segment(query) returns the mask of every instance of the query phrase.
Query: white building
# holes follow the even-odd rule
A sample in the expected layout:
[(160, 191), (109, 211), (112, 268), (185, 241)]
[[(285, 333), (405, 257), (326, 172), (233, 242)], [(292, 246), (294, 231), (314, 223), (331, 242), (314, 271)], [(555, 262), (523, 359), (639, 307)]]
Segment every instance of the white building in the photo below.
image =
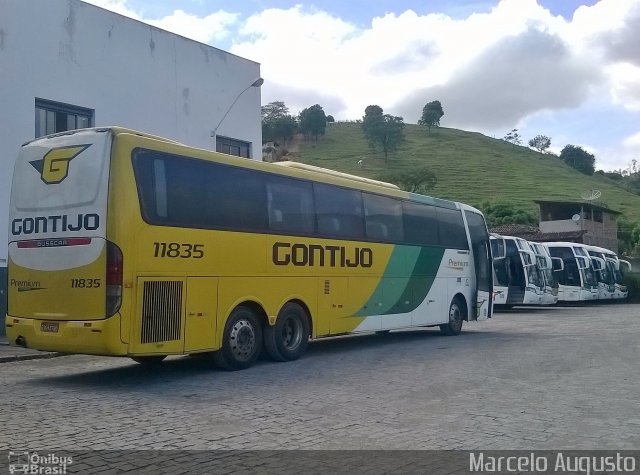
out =
[[(7, 257), (7, 229), (9, 196), (14, 160), (21, 144), (38, 136), (79, 127), (118, 125), (169, 138), (196, 147), (212, 149), (261, 160), (261, 133), (259, 64), (77, 0), (0, 0), (0, 226), (0, 263)], [(220, 122), (216, 137), (211, 136)]]

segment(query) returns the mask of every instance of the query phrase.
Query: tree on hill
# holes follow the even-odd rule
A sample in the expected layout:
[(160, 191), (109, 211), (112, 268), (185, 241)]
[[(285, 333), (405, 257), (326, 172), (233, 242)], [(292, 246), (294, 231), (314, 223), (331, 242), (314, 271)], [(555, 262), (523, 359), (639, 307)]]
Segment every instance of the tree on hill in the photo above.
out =
[(388, 154), (396, 150), (399, 145), (405, 141), (404, 129), (405, 125), (402, 117), (383, 114), (383, 109), (376, 105), (369, 105), (365, 110), (365, 115), (362, 121), (362, 127), (366, 140), (373, 149), (380, 147), (384, 153), (385, 161), (388, 161)]
[(428, 103), (423, 107), (421, 119), (418, 121), (418, 125), (426, 126), (430, 132), (431, 127), (438, 126), (440, 125), (440, 120), (444, 113), (442, 106), (440, 102), (436, 100)]
[(335, 121), (334, 117), (331, 115), (327, 115), (326, 119), (328, 123), (334, 123)]
[(324, 135), (326, 130), (327, 118), (323, 109), (320, 105), (316, 104), (301, 111), (299, 115), (299, 119), (300, 131), (307, 135), (313, 136), (316, 141), (320, 135)]
[(425, 167), (425, 168), (406, 170), (388, 172), (380, 177), (381, 180), (395, 184), (405, 191), (424, 194), (433, 189), (437, 182), (437, 178), (431, 169)]
[(560, 154), (560, 159), (564, 161), (568, 165), (582, 173), (588, 175), (593, 175), (595, 170), (595, 156), (589, 153), (580, 147), (572, 145), (566, 145), (562, 150)]
[(616, 221), (619, 246), (619, 252), (633, 252), (640, 244), (640, 223), (628, 220), (623, 214)]
[(283, 101), (275, 101), (261, 107), (261, 115), (263, 120), (271, 120), (277, 118), (283, 117), (289, 114), (289, 110)]
[(518, 131), (518, 129), (512, 129), (511, 131), (506, 134), (503, 138), (503, 140), (504, 140), (511, 143), (515, 146), (517, 145), (521, 145), (522, 143), (521, 137)]
[(543, 153), (549, 148), (551, 144), (551, 140), (549, 137), (542, 135), (537, 135), (528, 142), (529, 146), (537, 150), (541, 153)]
[(479, 207), (483, 211), (489, 227), (507, 224), (514, 224), (537, 225), (537, 218), (531, 213), (515, 206), (513, 203), (502, 201), (497, 201), (493, 202), (489, 201), (483, 201)]
[(261, 107), (262, 123), (262, 131), (263, 143), (281, 140), (283, 144), (286, 144), (287, 140), (292, 138), (296, 132), (298, 127), (297, 121), (293, 116), (289, 114), (289, 110), (283, 101), (275, 101)]

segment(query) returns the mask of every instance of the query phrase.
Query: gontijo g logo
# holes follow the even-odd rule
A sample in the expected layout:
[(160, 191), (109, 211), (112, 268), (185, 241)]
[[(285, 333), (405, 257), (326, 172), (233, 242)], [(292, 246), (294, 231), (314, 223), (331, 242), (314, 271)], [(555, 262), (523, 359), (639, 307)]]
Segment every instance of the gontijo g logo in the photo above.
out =
[(43, 159), (29, 162), (35, 169), (40, 172), (42, 181), (46, 184), (59, 184), (68, 176), (69, 162), (89, 147), (91, 144), (61, 147), (52, 149), (44, 155)]

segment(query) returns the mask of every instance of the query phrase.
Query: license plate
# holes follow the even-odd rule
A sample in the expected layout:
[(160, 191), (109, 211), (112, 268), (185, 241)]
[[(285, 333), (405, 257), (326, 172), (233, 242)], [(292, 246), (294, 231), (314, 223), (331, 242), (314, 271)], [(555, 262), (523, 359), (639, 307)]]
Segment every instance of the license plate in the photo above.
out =
[(41, 330), (42, 332), (46, 332), (57, 333), (59, 329), (59, 325), (58, 322), (42, 322), (41, 325)]

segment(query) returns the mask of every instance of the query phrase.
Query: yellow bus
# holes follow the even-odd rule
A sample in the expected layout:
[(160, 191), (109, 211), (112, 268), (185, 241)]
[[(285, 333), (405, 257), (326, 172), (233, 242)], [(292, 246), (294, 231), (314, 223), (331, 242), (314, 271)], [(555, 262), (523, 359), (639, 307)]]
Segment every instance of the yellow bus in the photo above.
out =
[(161, 138), (121, 128), (112, 127), (80, 130), (38, 138), (22, 146), (15, 167), (10, 204), (7, 337), (11, 343), (41, 350), (100, 355), (128, 356), (141, 363), (155, 363), (170, 355), (206, 353), (223, 369), (242, 369), (251, 366), (262, 351), (276, 361), (295, 360), (304, 352), (310, 339), (360, 332), (383, 332), (401, 328), (439, 326), (444, 334), (459, 334), (463, 321), (482, 320), (491, 317), (492, 272), (489, 239), (483, 214), (470, 206), (402, 191), (393, 185), (298, 163), (265, 163), (192, 148)]

